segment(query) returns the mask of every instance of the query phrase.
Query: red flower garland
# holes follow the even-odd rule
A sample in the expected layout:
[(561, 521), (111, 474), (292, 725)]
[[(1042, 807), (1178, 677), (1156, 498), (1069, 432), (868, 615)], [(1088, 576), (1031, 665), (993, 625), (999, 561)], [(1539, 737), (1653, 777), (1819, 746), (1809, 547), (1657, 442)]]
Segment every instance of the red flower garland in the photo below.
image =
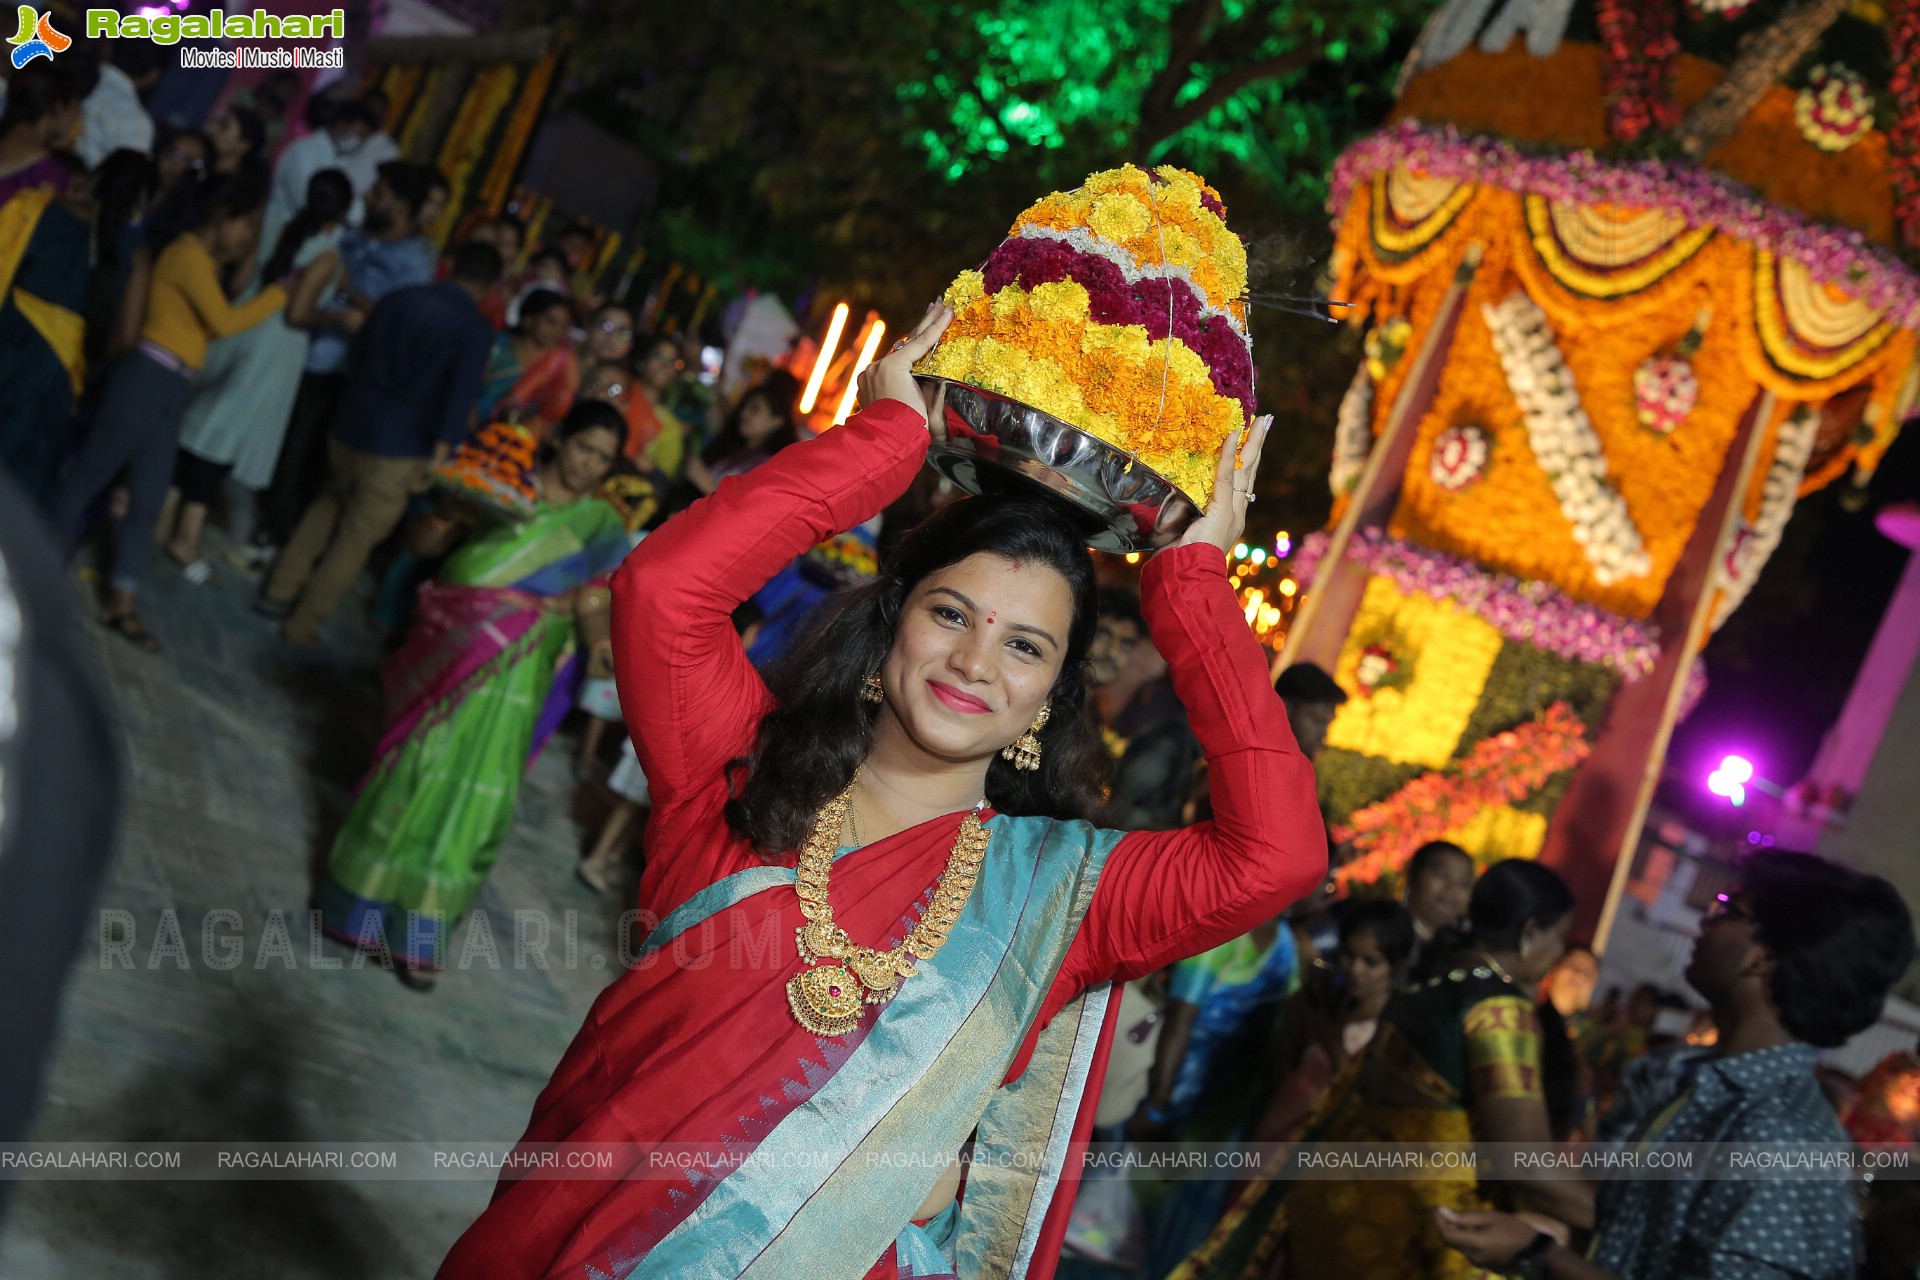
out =
[(1680, 112), (1671, 95), (1671, 66), (1679, 51), (1672, 0), (1597, 0), (1596, 16), (1603, 54), (1603, 71), (1609, 133), (1618, 142), (1634, 142), (1648, 132), (1670, 130), (1680, 122)]
[(1565, 701), (1554, 703), (1533, 720), (1480, 741), (1445, 770), (1422, 774), (1387, 798), (1356, 811), (1332, 833), (1337, 844), (1351, 841), (1361, 855), (1335, 871), (1338, 884), (1370, 883), (1388, 871), (1398, 871), (1417, 848), (1464, 824), (1486, 807), (1512, 804), (1538, 791), (1553, 776), (1580, 763), (1591, 751), (1583, 724)]
[(1890, 85), (1897, 115), (1889, 137), (1890, 165), (1897, 223), (1902, 243), (1910, 249), (1920, 249), (1920, 65), (1920, 0), (1891, 0), (1888, 6), (1888, 37), (1894, 69)]

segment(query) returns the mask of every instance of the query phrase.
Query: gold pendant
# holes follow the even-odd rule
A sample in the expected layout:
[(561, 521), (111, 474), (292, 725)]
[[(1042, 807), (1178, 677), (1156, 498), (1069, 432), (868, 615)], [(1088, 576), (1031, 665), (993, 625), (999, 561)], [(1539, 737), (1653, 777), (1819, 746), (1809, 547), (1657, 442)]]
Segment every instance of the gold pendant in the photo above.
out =
[(849, 941), (844, 932), (828, 919), (815, 918), (797, 930), (797, 946), (800, 957), (809, 964), (825, 960), (841, 960), (848, 954)]
[(868, 991), (867, 998), (868, 1003), (880, 1003), (889, 997), (899, 981), (895, 960), (890, 952), (883, 953), (869, 948), (854, 948), (846, 962), (848, 967)]
[(838, 1037), (851, 1032), (858, 1024), (864, 1005), (864, 999), (854, 975), (836, 964), (825, 964), (802, 971), (788, 982), (787, 991), (790, 1007), (799, 1024), (810, 1033), (822, 1037)]

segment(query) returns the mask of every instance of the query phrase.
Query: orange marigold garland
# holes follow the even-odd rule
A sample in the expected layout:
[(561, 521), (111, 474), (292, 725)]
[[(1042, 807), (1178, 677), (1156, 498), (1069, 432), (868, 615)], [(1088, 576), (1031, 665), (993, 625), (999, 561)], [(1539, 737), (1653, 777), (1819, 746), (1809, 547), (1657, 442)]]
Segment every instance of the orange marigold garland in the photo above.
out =
[(1566, 702), (1555, 702), (1533, 720), (1484, 739), (1446, 769), (1421, 775), (1387, 798), (1356, 811), (1332, 833), (1336, 842), (1351, 842), (1361, 855), (1336, 870), (1334, 879), (1343, 886), (1372, 882), (1387, 872), (1399, 870), (1418, 847), (1463, 824), (1484, 808), (1513, 804), (1539, 791), (1553, 776), (1579, 764), (1591, 752), (1584, 725)]

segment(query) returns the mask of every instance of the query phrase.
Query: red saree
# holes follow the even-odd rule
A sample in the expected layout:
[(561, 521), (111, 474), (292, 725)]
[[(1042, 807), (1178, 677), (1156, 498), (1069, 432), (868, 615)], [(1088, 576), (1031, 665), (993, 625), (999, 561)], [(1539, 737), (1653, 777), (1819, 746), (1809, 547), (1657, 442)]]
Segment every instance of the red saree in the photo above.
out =
[[(918, 1017), (904, 994), (842, 1040), (819, 1040), (799, 1029), (786, 1005), (784, 983), (798, 968), (791, 937), (800, 920), (790, 872), (769, 867), (724, 824), (725, 763), (748, 750), (769, 694), (733, 636), (730, 612), (801, 551), (869, 518), (907, 487), (924, 458), (928, 436), (918, 411), (885, 401), (816, 440), (789, 449), (671, 521), (631, 555), (615, 579), (614, 630), (622, 702), (655, 798), (639, 932), (663, 917), (700, 919), (603, 993), (535, 1106), (528, 1142), (688, 1142), (748, 1151), (779, 1140), (782, 1122), (815, 1119), (829, 1091), (865, 1086), (839, 1078), (850, 1058), (878, 1093), (893, 1085), (879, 1031)], [(1216, 820), (1184, 831), (1106, 835), (1078, 887), (1045, 877), (1091, 829), (1084, 824), (1054, 823), (1026, 896), (994, 902), (1024, 936), (1071, 908), (1072, 930), (1023, 977), (1034, 989), (1028, 1010), (992, 1059), (990, 1087), (1005, 1095), (1033, 1064), (1059, 1065), (1040, 1031), (1081, 994), (1208, 949), (1272, 918), (1321, 879), (1326, 853), (1310, 767), (1297, 748), (1214, 548), (1189, 547), (1156, 556), (1142, 581), (1146, 616), (1211, 763)], [(730, 1178), (669, 1180), (638, 1171), (628, 1181), (502, 1180), (491, 1207), (458, 1242), (440, 1272), (445, 1278), (667, 1275), (663, 1237), (686, 1249), (685, 1226)], [(835, 910), (852, 936), (899, 940), (947, 859), (960, 818), (956, 813), (846, 855), (834, 865)], [(1069, 1170), (1031, 1205), (1017, 1268), (974, 1267), (964, 1273), (1051, 1277), (1077, 1174)], [(706, 1239), (701, 1275), (768, 1275), (768, 1259), (718, 1234)], [(813, 1275), (923, 1275), (888, 1252), (810, 1257)], [(908, 1022), (922, 1042), (958, 1032), (965, 1009), (950, 1022)], [(1104, 1042), (1079, 1098), (1097, 1097)], [(1061, 1116), (1084, 1139), (1093, 1108)], [(957, 933), (942, 952), (962, 968), (969, 959)], [(930, 978), (914, 995), (937, 999), (943, 978)], [(876, 1107), (871, 1128), (898, 1122), (898, 1114)], [(813, 1202), (807, 1212), (831, 1215), (833, 1202)], [(907, 1227), (905, 1210), (881, 1235)]]

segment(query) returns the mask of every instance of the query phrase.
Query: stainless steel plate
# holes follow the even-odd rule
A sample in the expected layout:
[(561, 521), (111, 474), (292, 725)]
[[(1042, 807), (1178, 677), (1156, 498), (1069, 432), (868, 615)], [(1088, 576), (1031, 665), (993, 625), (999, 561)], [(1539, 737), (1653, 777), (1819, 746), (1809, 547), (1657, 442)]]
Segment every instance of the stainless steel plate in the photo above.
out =
[(945, 441), (937, 439), (929, 451), (929, 463), (965, 490), (976, 495), (1043, 492), (1063, 500), (1093, 549), (1122, 553), (1157, 549), (1173, 543), (1201, 513), (1193, 500), (1170, 481), (1115, 446), (1032, 407), (976, 386), (918, 374), (921, 384), (945, 386)]

